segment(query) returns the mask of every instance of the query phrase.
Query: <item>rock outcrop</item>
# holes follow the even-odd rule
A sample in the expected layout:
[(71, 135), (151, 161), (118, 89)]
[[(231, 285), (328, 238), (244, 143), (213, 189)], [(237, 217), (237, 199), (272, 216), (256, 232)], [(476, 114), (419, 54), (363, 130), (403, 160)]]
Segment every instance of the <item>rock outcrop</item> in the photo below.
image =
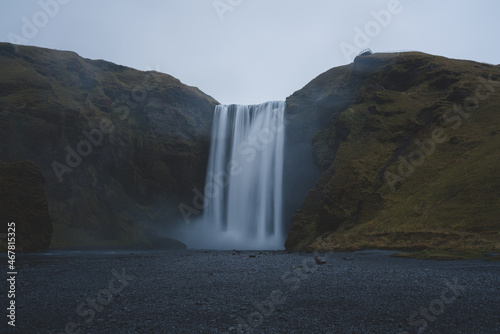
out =
[(357, 57), (352, 64), (327, 71), (287, 99), (287, 116), (290, 128), (296, 137), (311, 145), (313, 159), (322, 174), (293, 217), (286, 245), (287, 250), (339, 250), (365, 248), (390, 248), (409, 249), (422, 248), (479, 249), (500, 250), (500, 178), (497, 171), (500, 167), (500, 67), (470, 61), (454, 60), (415, 52), (396, 54), (377, 54)]
[(54, 228), (51, 247), (84, 246), (147, 246), (156, 243), (148, 238), (150, 229), (158, 230), (182, 219), (177, 206), (183, 202), (192, 202), (192, 188), (203, 189), (208, 156), (212, 115), (216, 101), (196, 88), (185, 85), (171, 76), (154, 71), (143, 72), (101, 60), (84, 59), (74, 53), (0, 43), (0, 159), (9, 162), (29, 160), (37, 164), (44, 174), (48, 205)]
[[(30, 162), (19, 162), (8, 164), (0, 161), (0, 219), (2, 226), (2, 233), (14, 233), (7, 238), (2, 237), (0, 240), (0, 251), (7, 252), (7, 240), (14, 238), (15, 252), (39, 252), (44, 251), (49, 247), (52, 233), (52, 223), (49, 215), (46, 195), (44, 189), (44, 178), (39, 167)], [(12, 229), (7, 229), (12, 226)]]

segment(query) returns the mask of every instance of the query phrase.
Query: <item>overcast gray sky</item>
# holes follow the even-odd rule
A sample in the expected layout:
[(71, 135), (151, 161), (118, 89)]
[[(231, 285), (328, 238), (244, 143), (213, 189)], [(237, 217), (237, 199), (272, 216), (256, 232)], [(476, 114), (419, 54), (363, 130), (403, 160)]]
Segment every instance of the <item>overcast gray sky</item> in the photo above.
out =
[(101, 59), (143, 70), (154, 69), (174, 76), (189, 85), (196, 86), (222, 103), (255, 104), (271, 100), (283, 100), (321, 73), (333, 67), (350, 63), (355, 52), (367, 46), (376, 52), (399, 50), (416, 50), (453, 58), (468, 59), (495, 64), (499, 64), (500, 1), (496, 0), (370, 0), (147, 0), (143, 1), (123, 0), (38, 0), (28, 1), (0, 0), (0, 40), (63, 50), (71, 50), (86, 58)]

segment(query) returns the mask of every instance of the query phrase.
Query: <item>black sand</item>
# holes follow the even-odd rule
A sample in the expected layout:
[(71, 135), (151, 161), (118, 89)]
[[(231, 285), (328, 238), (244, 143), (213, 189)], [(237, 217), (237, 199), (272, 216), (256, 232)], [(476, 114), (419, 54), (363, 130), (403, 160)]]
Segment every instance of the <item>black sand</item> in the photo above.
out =
[[(340, 333), (500, 333), (500, 263), (481, 260), (455, 261), (428, 261), (388, 257), (393, 252), (369, 251), (349, 253), (320, 254), (327, 264), (317, 265), (312, 254), (290, 254), (283, 252), (182, 251), (178, 252), (127, 252), (97, 252), (91, 253), (55, 252), (51, 255), (17, 255), (18, 272), (16, 286), (16, 327), (7, 326), (7, 311), (6, 280), (2, 285), (2, 333), (66, 333), (89, 333)], [(7, 276), (7, 259), (3, 255), (1, 269)], [(71, 322), (85, 325), (76, 327)], [(407, 320), (412, 316), (413, 325)]]

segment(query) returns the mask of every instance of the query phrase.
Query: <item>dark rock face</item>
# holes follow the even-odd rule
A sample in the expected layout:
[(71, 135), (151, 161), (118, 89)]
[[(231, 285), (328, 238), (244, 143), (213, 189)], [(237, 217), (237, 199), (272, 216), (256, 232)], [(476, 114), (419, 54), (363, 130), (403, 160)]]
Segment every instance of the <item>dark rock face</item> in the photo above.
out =
[(216, 101), (196, 88), (187, 86), (171, 76), (153, 71), (143, 72), (99, 60), (84, 59), (74, 53), (0, 43), (0, 121), (2, 125), (0, 133), (0, 159), (7, 161), (31, 160), (40, 167), (46, 179), (45, 188), (54, 227), (52, 247), (80, 246), (147, 246), (150, 242), (146, 230), (166, 227), (182, 219), (177, 207), (181, 202), (192, 203), (192, 188), (203, 189), (209, 150), (211, 122)]
[[(3, 229), (2, 233), (7, 232), (7, 223), (15, 222), (15, 251), (22, 252), (38, 252), (46, 250), (49, 247), (52, 233), (52, 225), (48, 210), (47, 200), (44, 189), (44, 178), (39, 168), (31, 162), (19, 162), (8, 164), (0, 161), (0, 219)], [(7, 238), (0, 238), (0, 250), (3, 252), (7, 251)]]
[(321, 171), (321, 175), (302, 203), (302, 207), (293, 215), (286, 246), (287, 250), (333, 250), (363, 248), (448, 248), (499, 249), (500, 224), (497, 217), (500, 210), (500, 181), (492, 166), (500, 166), (500, 156), (496, 148), (500, 143), (492, 134), (500, 127), (498, 108), (500, 97), (499, 71), (497, 67), (468, 61), (459, 61), (418, 53), (378, 54), (356, 58), (353, 64), (333, 69), (322, 74), (287, 99), (287, 115), (291, 131), (297, 140), (311, 143), (312, 159)]

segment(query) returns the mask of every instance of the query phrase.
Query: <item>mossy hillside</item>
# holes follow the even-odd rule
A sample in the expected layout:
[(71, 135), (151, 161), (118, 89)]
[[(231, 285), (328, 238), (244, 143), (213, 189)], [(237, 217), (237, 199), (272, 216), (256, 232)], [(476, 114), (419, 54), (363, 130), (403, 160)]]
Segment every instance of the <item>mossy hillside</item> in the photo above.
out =
[[(168, 225), (180, 218), (177, 208), (179, 201), (190, 201), (192, 187), (203, 189), (213, 108), (217, 102), (194, 87), (187, 86), (171, 76), (153, 71), (143, 72), (99, 60), (84, 59), (73, 53), (1, 43), (0, 48), (0, 117), (2, 124), (0, 135), (0, 158), (6, 161), (30, 160), (39, 165), (46, 178), (45, 188), (47, 192), (49, 207), (54, 224), (53, 247), (118, 244), (143, 243), (141, 229), (146, 230), (153, 223)], [(51, 165), (55, 161), (66, 165), (67, 145), (75, 151), (82, 140), (88, 140), (81, 132), (100, 128), (103, 119), (113, 126), (113, 132), (103, 135), (102, 144), (92, 147), (92, 152), (70, 173), (63, 174), (63, 182), (59, 182)]]
[[(350, 70), (349, 80), (345, 82), (346, 73), (339, 79), (352, 92), (341, 99), (355, 101), (341, 110), (333, 103), (329, 109), (333, 119), (321, 126), (311, 140), (314, 158), (324, 174), (307, 196), (301, 209), (294, 215), (286, 249), (331, 250), (366, 248), (458, 248), (495, 250), (500, 247), (500, 224), (498, 218), (500, 211), (500, 180), (496, 171), (500, 165), (498, 149), (500, 122), (498, 107), (500, 102), (499, 67), (466, 61), (453, 60), (419, 53), (377, 54), (356, 59)], [(422, 163), (414, 167), (404, 180), (393, 184), (394, 193), (386, 180), (386, 171), (399, 176), (400, 156), (407, 160), (417, 150), (423, 152)], [(297, 114), (306, 116), (319, 101), (308, 98), (307, 87), (290, 97)], [(480, 96), (491, 93), (483, 100), (465, 117), (460, 116), (461, 121), (453, 119), (458, 113), (449, 112), (456, 106), (470, 101), (480, 87)], [(331, 92), (339, 90), (330, 70), (309, 84), (315, 86), (317, 80), (331, 83)], [(432, 139), (436, 128), (440, 131), (442, 142), (423, 147), (432, 153), (426, 154), (418, 144)], [(493, 92), (479, 85), (488, 85)], [(329, 82), (323, 76), (332, 76)]]

